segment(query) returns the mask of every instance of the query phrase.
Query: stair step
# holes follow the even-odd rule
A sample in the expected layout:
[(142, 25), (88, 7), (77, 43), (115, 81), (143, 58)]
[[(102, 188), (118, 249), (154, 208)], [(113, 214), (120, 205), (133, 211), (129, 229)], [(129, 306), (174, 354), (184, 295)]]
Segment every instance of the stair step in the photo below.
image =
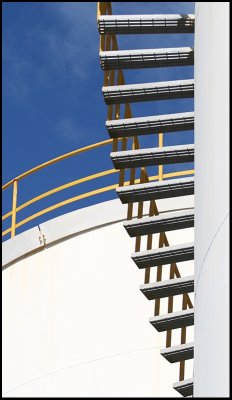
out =
[(123, 186), (116, 189), (118, 195), (120, 199), (123, 204), (137, 202), (142, 201), (146, 201), (160, 199), (190, 195), (194, 194), (194, 177), (189, 177), (191, 178), (186, 178), (166, 180), (162, 181), (145, 183), (133, 185)]
[(193, 309), (189, 309), (171, 313), (163, 315), (151, 317), (149, 321), (155, 328), (158, 332), (160, 332), (179, 328), (193, 325), (194, 323), (194, 309), (192, 308)]
[(184, 397), (191, 396), (193, 395), (193, 388), (194, 380), (192, 379), (185, 379), (187, 380), (180, 381), (173, 384), (173, 388)]
[(168, 48), (150, 49), (130, 50), (126, 50), (108, 51), (100, 52), (100, 58), (101, 68), (104, 70), (127, 69), (131, 69), (155, 67), (165, 67), (182, 66), (193, 65), (194, 61), (194, 53), (193, 48), (189, 47), (183, 47), (179, 48)]
[(124, 222), (124, 227), (127, 231), (130, 237), (140, 236), (154, 233), (158, 233), (168, 231), (189, 228), (194, 226), (194, 214), (193, 210), (184, 210), (178, 212), (162, 215), (151, 217), (144, 217), (140, 219), (132, 219), (134, 220)]
[(190, 145), (171, 146), (150, 148), (144, 149), (113, 152), (110, 155), (112, 161), (114, 165), (115, 169), (129, 168), (133, 168), (145, 166), (149, 166), (169, 164), (193, 162), (194, 160), (194, 145), (188, 144)]
[(193, 292), (194, 290), (194, 276), (187, 276), (189, 277), (184, 277), (178, 278), (162, 281), (140, 285), (140, 289), (143, 294), (145, 295), (148, 300), (152, 300), (156, 299), (161, 298), (172, 296)]
[(143, 34), (154, 33), (158, 34), (171, 33), (194, 33), (194, 26), (195, 18), (193, 14), (169, 14), (167, 15), (113, 15), (107, 16), (105, 15), (98, 18), (98, 27), (100, 34)]
[(161, 349), (161, 354), (165, 359), (171, 363), (179, 362), (184, 360), (193, 359), (194, 355), (194, 344), (193, 342), (191, 343), (184, 344), (177, 346), (169, 347), (162, 350)]
[(155, 134), (169, 132), (185, 131), (194, 129), (194, 112), (186, 112), (184, 113), (180, 113), (163, 115), (142, 117), (136, 118), (125, 119), (121, 119), (106, 121), (106, 127), (111, 138), (116, 138), (150, 134)]
[(194, 96), (194, 82), (193, 78), (188, 80), (172, 81), (138, 84), (128, 85), (110, 86), (102, 88), (104, 99), (107, 105), (114, 104), (129, 103), (156, 100), (176, 99), (183, 98), (189, 98)]
[(174, 263), (188, 261), (194, 259), (194, 243), (185, 243), (185, 244), (170, 246), (149, 250), (132, 253), (131, 257), (139, 269), (144, 268)]

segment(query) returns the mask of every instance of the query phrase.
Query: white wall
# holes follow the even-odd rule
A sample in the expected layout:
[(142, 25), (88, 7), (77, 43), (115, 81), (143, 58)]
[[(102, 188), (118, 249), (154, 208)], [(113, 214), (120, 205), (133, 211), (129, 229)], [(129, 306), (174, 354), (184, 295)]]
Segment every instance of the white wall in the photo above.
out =
[(229, 90), (229, 2), (196, 2), (195, 66), (195, 227), (195, 343), (194, 366), (194, 397), (229, 397), (229, 230), (229, 106), (228, 96)]
[[(121, 217), (126, 210), (117, 199), (61, 216), (41, 225), (46, 239), (52, 243), (43, 247), (6, 267), (3, 272), (3, 397), (51, 396), (78, 397), (84, 396), (155, 397), (165, 396), (180, 397), (172, 388), (172, 384), (178, 380), (178, 365), (169, 364), (160, 354), (160, 349), (165, 347), (165, 334), (159, 333), (147, 322), (154, 311), (154, 303), (148, 301), (138, 288), (144, 279), (144, 271), (139, 270), (129, 256), (134, 250), (134, 240), (129, 237), (122, 225)], [(169, 209), (173, 207), (192, 206), (192, 195), (185, 198), (159, 202), (158, 207)], [(183, 241), (182, 232), (166, 234), (172, 244)], [(191, 263), (182, 263), (180, 269), (183, 275), (192, 275)], [(193, 234), (192, 228), (184, 232), (184, 241), (191, 241)], [(173, 344), (179, 344), (179, 336), (176, 332)], [(104, 214), (104, 225), (99, 224), (100, 214)], [(57, 241), (62, 232), (66, 240)], [(9, 252), (9, 242), (4, 251)], [(191, 378), (192, 368), (190, 364), (189, 373)], [(22, 254), (23, 242), (20, 246)]]

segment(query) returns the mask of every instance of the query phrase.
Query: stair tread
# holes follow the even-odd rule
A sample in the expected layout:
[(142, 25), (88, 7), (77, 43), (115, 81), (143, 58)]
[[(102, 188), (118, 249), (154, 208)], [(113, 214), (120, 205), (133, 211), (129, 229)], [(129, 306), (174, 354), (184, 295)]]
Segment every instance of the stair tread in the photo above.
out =
[(131, 55), (150, 54), (156, 53), (159, 54), (175, 53), (184, 52), (191, 52), (193, 51), (192, 47), (175, 47), (173, 48), (165, 48), (145, 49), (138, 49), (122, 50), (104, 51), (100, 52), (100, 56), (104, 55), (111, 56), (117, 56), (131, 54)]
[(185, 397), (193, 395), (193, 391), (194, 379), (192, 378), (193, 379), (188, 379), (174, 383), (173, 386), (174, 389), (184, 397)]
[(150, 317), (149, 322), (155, 327), (158, 332), (160, 332), (172, 329), (177, 329), (182, 327), (189, 326), (194, 324), (194, 309), (192, 308), (190, 309), (184, 310), (167, 314), (158, 316)]
[(123, 85), (107, 86), (103, 86), (102, 88), (102, 92), (118, 92), (135, 90), (155, 88), (161, 88), (165, 87), (166, 88), (173, 87), (177, 87), (181, 85), (187, 85), (185, 86), (194, 85), (194, 79), (187, 79), (185, 80), (179, 80), (165, 81), (155, 82), (145, 83), (127, 84)]
[(123, 223), (124, 228), (127, 230), (128, 234), (132, 237), (143, 235), (151, 233), (157, 233), (172, 230), (181, 229), (194, 226), (194, 212), (191, 208), (190, 210), (186, 210), (175, 212), (162, 214), (157, 216), (148, 217), (144, 217), (140, 219), (134, 219)]
[(135, 191), (139, 190), (143, 188), (164, 187), (162, 186), (175, 185), (181, 183), (186, 183), (194, 181), (194, 178), (190, 177), (192, 178), (186, 178), (172, 179), (154, 182), (141, 183), (139, 184), (123, 186), (117, 188), (117, 192), (120, 193), (120, 192)]
[(142, 20), (153, 19), (157, 20), (170, 19), (170, 20), (177, 19), (181, 19), (186, 18), (191, 19), (195, 19), (195, 14), (141, 14), (135, 15), (137, 14), (125, 15), (119, 15), (113, 14), (115, 15), (104, 15), (99, 17), (98, 20), (107, 20), (111, 21), (118, 20), (126, 20), (124, 21), (133, 20)]
[(192, 47), (181, 47), (177, 48), (170, 48), (148, 49), (125, 50), (103, 51), (100, 52), (100, 63), (103, 70), (124, 69), (159, 67), (184, 66), (182, 65), (193, 65), (194, 61), (194, 51)]
[(174, 250), (187, 248), (194, 245), (194, 242), (189, 242), (191, 243), (187, 243), (175, 245), (163, 247), (161, 247), (157, 249), (152, 249), (139, 252), (132, 253), (135, 257), (144, 254), (155, 254), (170, 252)]
[(180, 98), (193, 97), (194, 93), (194, 79), (189, 79), (187, 80), (182, 80), (158, 82), (135, 84), (124, 85), (110, 86), (103, 87), (102, 91), (106, 104), (117, 104), (127, 102), (158, 100), (176, 98)]
[(140, 268), (152, 267), (174, 263), (192, 260), (194, 259), (194, 242), (186, 243), (180, 245), (176, 245), (164, 247), (160, 248), (137, 252), (131, 254), (131, 257), (137, 266)]
[(156, 165), (168, 164), (182, 162), (193, 162), (194, 158), (194, 145), (190, 144), (185, 145), (173, 146), (159, 147), (149, 148), (136, 150), (132, 150), (113, 152), (110, 153), (110, 156), (115, 168), (117, 169), (143, 166)]
[(163, 114), (164, 115), (149, 116), (132, 118), (122, 119), (118, 119), (114, 120), (106, 121), (106, 126), (108, 127), (113, 125), (117, 126), (130, 124), (129, 125), (135, 124), (140, 122), (142, 123), (152, 121), (158, 121), (173, 120), (183, 118), (193, 118), (194, 116), (194, 112), (183, 112), (183, 113)]
[(146, 33), (194, 33), (194, 26), (195, 18), (194, 14), (149, 14), (147, 15), (106, 15), (98, 17), (98, 27), (100, 34), (115, 34)]
[(184, 360), (191, 359), (193, 358), (194, 350), (194, 342), (190, 342), (192, 343), (183, 344), (176, 346), (169, 347), (161, 350), (161, 355), (168, 361), (172, 363), (177, 362)]
[(189, 195), (194, 193), (194, 177), (188, 178), (174, 179), (155, 182), (151, 182), (125, 186), (116, 188), (116, 191), (120, 199), (123, 204), (131, 202), (146, 201), (154, 199), (160, 199), (165, 198), (176, 197), (184, 195)]
[(141, 291), (146, 297), (149, 300), (153, 300), (157, 298), (162, 298), (185, 293), (189, 293), (194, 291), (194, 275), (185, 277), (177, 278), (151, 283), (143, 284), (139, 287)]
[(194, 127), (194, 112), (183, 112), (185, 113), (164, 114), (166, 115), (151, 116), (123, 119), (121, 119), (106, 121), (106, 127), (110, 136), (113, 138), (116, 137), (124, 137), (137, 135), (150, 134), (157, 134), (161, 132), (173, 132), (187, 130), (192, 130)]

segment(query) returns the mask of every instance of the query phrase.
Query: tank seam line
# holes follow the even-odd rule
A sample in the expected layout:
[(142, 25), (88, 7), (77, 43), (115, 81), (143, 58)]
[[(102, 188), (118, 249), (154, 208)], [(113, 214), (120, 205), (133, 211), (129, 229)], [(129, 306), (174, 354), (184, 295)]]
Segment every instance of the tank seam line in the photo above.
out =
[(197, 281), (195, 285), (195, 296), (196, 298), (198, 283), (199, 285), (199, 280), (201, 276), (202, 271), (205, 264), (206, 259), (208, 255), (210, 249), (218, 233), (226, 220), (230, 213), (230, 211), (227, 212), (227, 213), (220, 224), (213, 237), (207, 249), (203, 260), (201, 265), (200, 270)]
[(141, 351), (151, 350), (155, 349), (162, 348), (162, 346), (152, 346), (154, 347), (144, 348), (138, 349), (126, 352), (119, 353), (113, 354), (106, 356), (75, 364), (56, 370), (51, 371), (46, 374), (42, 375), (20, 385), (1, 394), (3, 395), (7, 394), (13, 391), (32, 383), (33, 382), (51, 375), (79, 366), (92, 363), (93, 362), (101, 361), (106, 359), (124, 355), (129, 354), (135, 353)]

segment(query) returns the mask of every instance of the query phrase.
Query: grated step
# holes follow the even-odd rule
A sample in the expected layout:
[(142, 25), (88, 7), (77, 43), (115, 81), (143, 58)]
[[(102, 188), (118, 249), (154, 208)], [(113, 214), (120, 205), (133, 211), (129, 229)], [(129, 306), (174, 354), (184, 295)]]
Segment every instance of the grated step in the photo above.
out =
[(118, 195), (120, 199), (123, 204), (137, 202), (142, 201), (146, 201), (160, 199), (190, 195), (194, 194), (194, 178), (190, 177), (191, 178), (186, 178), (166, 180), (157, 182), (152, 182), (134, 185), (123, 186), (116, 189)]
[(189, 309), (171, 313), (163, 315), (151, 317), (149, 321), (155, 329), (159, 332), (180, 328), (193, 325), (194, 323), (194, 309), (192, 308), (193, 309)]
[(195, 18), (193, 14), (169, 14), (163, 15), (159, 14), (160, 15), (105, 15), (98, 18), (98, 28), (100, 34), (145, 34), (154, 33), (158, 34), (171, 33), (194, 33), (194, 26)]
[(169, 347), (162, 350), (161, 349), (161, 354), (165, 359), (171, 363), (173, 363), (185, 360), (193, 359), (194, 355), (194, 343), (192, 342), (193, 343), (182, 344), (178, 346)]
[(189, 277), (184, 277), (151, 283), (141, 285), (140, 288), (141, 292), (145, 295), (148, 300), (152, 300), (166, 297), (178, 295), (186, 293), (189, 293), (194, 291), (194, 276), (187, 276)]
[(144, 268), (174, 263), (188, 261), (194, 259), (194, 243), (187, 243), (185, 244), (177, 245), (164, 247), (156, 249), (149, 250), (132, 253), (131, 257), (139, 269)]
[(194, 380), (192, 379), (185, 379), (187, 380), (180, 381), (173, 384), (173, 388), (184, 397), (191, 396), (193, 395), (193, 390)]
[(100, 52), (100, 63), (103, 70), (127, 69), (131, 69), (157, 67), (164, 67), (183, 66), (194, 65), (194, 52), (193, 48), (189, 47), (182, 47), (180, 48), (173, 48), (151, 49), (129, 50), (124, 50), (108, 51)]
[(194, 161), (194, 145), (189, 144), (189, 145), (172, 146), (151, 148), (138, 150), (133, 150), (114, 152), (110, 153), (110, 156), (115, 168), (116, 169), (129, 168), (133, 168), (145, 166), (149, 166), (169, 164), (176, 163), (185, 163)]
[(168, 214), (151, 217), (144, 217), (140, 219), (132, 219), (134, 220), (124, 222), (123, 226), (127, 231), (130, 237), (140, 236), (154, 233), (158, 233), (168, 231), (189, 228), (194, 226), (194, 214), (193, 210), (186, 210), (182, 211)]
[(170, 81), (151, 83), (138, 84), (128, 85), (108, 86), (102, 88), (102, 91), (106, 105), (148, 101), (155, 100), (165, 100), (169, 99), (190, 98), (194, 96), (194, 82), (193, 78), (188, 80), (174, 81)]
[(154, 134), (169, 132), (185, 131), (194, 129), (194, 112), (186, 112), (184, 113), (180, 113), (163, 115), (142, 117), (136, 118), (125, 119), (121, 119), (106, 121), (106, 127), (111, 138), (128, 137), (138, 135)]

